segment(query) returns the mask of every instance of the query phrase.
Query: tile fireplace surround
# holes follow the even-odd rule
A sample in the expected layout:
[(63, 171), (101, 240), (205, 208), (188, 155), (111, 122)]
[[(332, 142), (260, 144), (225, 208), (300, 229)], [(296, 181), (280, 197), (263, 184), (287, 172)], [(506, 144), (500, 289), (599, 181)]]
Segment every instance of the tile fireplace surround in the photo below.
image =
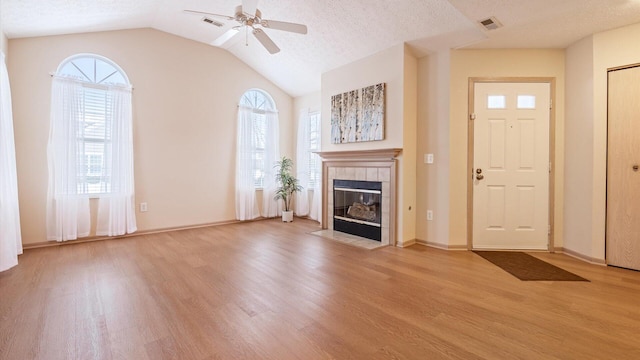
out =
[(395, 246), (396, 242), (396, 169), (397, 157), (403, 149), (388, 149), (353, 151), (341, 151), (317, 152), (323, 160), (322, 174), (323, 178), (322, 193), (322, 228), (333, 230), (333, 179), (346, 180), (375, 181), (382, 182), (381, 228), (382, 234), (381, 244)]

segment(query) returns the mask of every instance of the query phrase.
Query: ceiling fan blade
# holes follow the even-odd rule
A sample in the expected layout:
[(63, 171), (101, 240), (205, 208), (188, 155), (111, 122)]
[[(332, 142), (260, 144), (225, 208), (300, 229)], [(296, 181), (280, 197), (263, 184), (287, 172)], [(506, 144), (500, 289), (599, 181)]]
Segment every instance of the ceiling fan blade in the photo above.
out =
[(254, 29), (253, 34), (262, 45), (266, 48), (269, 53), (273, 54), (277, 53), (281, 50), (266, 33), (261, 29)]
[(262, 20), (260, 25), (266, 28), (268, 28), (285, 31), (297, 33), (302, 34), (307, 34), (307, 26), (302, 24), (293, 23), (280, 21), (270, 20)]
[(235, 18), (231, 16), (224, 15), (211, 13), (207, 12), (198, 11), (194, 10), (189, 10), (185, 9), (184, 12), (192, 14), (201, 15), (213, 16), (221, 18), (228, 20), (234, 20)]
[(211, 41), (211, 45), (216, 46), (221, 46), (233, 37), (240, 31), (236, 28), (232, 28), (228, 30), (223, 34), (217, 38), (212, 42)]
[(242, 12), (251, 18), (255, 16), (256, 14), (258, 0), (242, 0)]

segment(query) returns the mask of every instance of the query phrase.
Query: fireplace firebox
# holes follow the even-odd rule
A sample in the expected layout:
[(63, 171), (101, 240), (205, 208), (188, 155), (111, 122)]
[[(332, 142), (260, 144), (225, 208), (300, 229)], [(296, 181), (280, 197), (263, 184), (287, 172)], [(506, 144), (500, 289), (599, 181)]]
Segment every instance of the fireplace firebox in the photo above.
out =
[(333, 201), (334, 207), (333, 226), (334, 230), (367, 238), (372, 240), (381, 241), (381, 214), (382, 182), (368, 181), (344, 180), (335, 179), (333, 183)]

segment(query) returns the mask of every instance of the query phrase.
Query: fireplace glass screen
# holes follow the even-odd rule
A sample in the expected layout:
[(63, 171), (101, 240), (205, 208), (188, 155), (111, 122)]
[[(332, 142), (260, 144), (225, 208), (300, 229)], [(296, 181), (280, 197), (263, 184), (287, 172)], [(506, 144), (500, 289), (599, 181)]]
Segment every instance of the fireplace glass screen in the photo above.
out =
[(334, 230), (340, 231), (374, 240), (380, 241), (381, 237), (381, 190), (382, 186), (381, 182), (356, 181), (348, 180), (334, 180)]

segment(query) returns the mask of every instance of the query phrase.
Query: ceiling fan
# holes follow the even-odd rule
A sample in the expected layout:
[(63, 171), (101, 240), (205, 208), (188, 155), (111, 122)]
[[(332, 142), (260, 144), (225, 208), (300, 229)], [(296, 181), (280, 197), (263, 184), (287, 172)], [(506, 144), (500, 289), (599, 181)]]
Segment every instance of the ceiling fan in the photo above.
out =
[[(279, 30), (302, 34), (307, 34), (307, 26), (300, 24), (287, 22), (263, 19), (261, 11), (257, 7), (258, 0), (242, 0), (242, 4), (236, 7), (234, 16), (229, 16), (194, 10), (183, 10), (188, 13), (215, 17), (227, 20), (234, 20), (239, 23), (214, 40), (211, 44), (215, 46), (221, 46), (237, 34), (244, 27), (247, 35), (250, 29), (252, 33), (256, 38), (266, 49), (269, 53), (273, 54), (278, 53), (280, 49), (262, 28)], [(244, 44), (248, 44), (246, 40)]]

